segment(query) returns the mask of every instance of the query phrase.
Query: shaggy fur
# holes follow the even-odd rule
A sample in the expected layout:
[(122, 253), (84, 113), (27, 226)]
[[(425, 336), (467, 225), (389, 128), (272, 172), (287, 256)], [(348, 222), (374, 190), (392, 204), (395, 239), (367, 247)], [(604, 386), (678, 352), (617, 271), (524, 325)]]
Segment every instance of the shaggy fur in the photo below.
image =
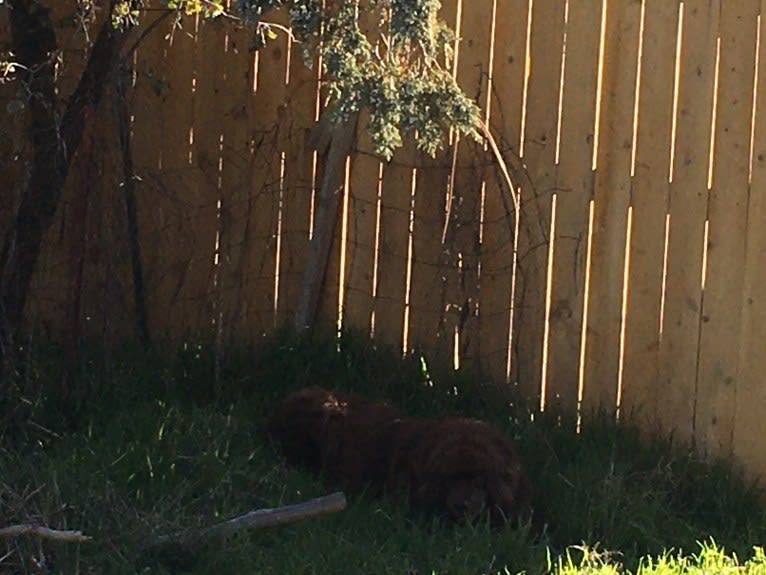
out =
[(457, 519), (473, 519), (487, 510), (494, 520), (513, 519), (530, 515), (530, 485), (515, 447), (508, 437), (489, 423), (473, 419), (451, 418), (437, 420), (408, 418), (393, 406), (356, 395), (330, 391), (312, 386), (289, 394), (269, 422), (269, 432), (281, 446), (288, 463), (323, 472), (328, 485), (354, 492), (364, 489), (408, 492), (413, 505), (438, 511)]
[(323, 472), (326, 480), (331, 486), (358, 492), (365, 488), (382, 489), (383, 479), (388, 471), (387, 451), (381, 443), (383, 439), (380, 431), (402, 416), (401, 412), (393, 406), (371, 400), (361, 396), (339, 392), (331, 392), (319, 387), (310, 387), (293, 392), (286, 396), (268, 424), (268, 432), (279, 444), (289, 464), (302, 466), (316, 472)]
[(408, 488), (412, 502), (422, 506), (444, 510), (452, 517), (473, 519), (487, 509), (495, 520), (512, 519), (528, 516), (530, 512), (530, 485), (512, 441), (497, 428), (483, 421), (457, 418), (438, 420), (403, 419), (393, 424), (388, 431), (392, 445), (387, 486), (399, 490)]

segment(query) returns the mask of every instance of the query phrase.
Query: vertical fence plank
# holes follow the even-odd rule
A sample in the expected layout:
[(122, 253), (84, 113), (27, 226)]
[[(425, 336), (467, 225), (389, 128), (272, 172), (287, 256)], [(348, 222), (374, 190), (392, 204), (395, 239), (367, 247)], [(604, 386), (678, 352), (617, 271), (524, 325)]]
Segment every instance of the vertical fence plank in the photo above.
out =
[(287, 56), (287, 38), (281, 34), (256, 53), (254, 63), (254, 90), (249, 102), (251, 112), (248, 116), (250, 145), (249, 171), (251, 179), (250, 193), (248, 197), (249, 237), (252, 238), (247, 247), (244, 320), (251, 333), (268, 333), (273, 329), (275, 321), (275, 276), (278, 272), (277, 263), (277, 238), (279, 214), (279, 197), (281, 185), (280, 125), (278, 112), (285, 99), (285, 86), (284, 81)]
[[(217, 187), (207, 174), (198, 148), (191, 143), (191, 137), (202, 138), (205, 130), (194, 132), (199, 127), (195, 123), (204, 119), (200, 115), (200, 98), (208, 98), (197, 91), (202, 75), (208, 76), (205, 50), (214, 46), (217, 36), (216, 31), (197, 32), (195, 18), (184, 18), (179, 28), (164, 26), (152, 33), (164, 54), (162, 59), (153, 59), (154, 66), (148, 70), (150, 83), (160, 99), (154, 106), (158, 113), (155, 120), (161, 130), (160, 139), (153, 142), (153, 151), (161, 164), (152, 178), (145, 178), (146, 183), (155, 183), (162, 187), (145, 196), (147, 210), (156, 214), (162, 209), (166, 223), (175, 226), (172, 234), (161, 226), (152, 231), (158, 235), (153, 241), (166, 246), (163, 258), (170, 266), (155, 276), (170, 307), (162, 327), (177, 335), (193, 332), (208, 332), (213, 316), (213, 302), (210, 298), (213, 277), (216, 224)], [(153, 129), (137, 120), (134, 130), (137, 137), (143, 129)], [(139, 229), (148, 224), (139, 214)], [(141, 248), (153, 251), (153, 247), (142, 241)], [(186, 101), (188, 105), (179, 105), (179, 101)]]
[(443, 164), (446, 160), (443, 155), (438, 160), (424, 159), (417, 173), (417, 183), (414, 207), (413, 252), (409, 328), (409, 349), (427, 353), (430, 359), (447, 366), (451, 360), (448, 351), (450, 342), (444, 330), (444, 272), (442, 267), (446, 257), (441, 239), (442, 234), (448, 171), (443, 168)]
[(378, 273), (379, 283), (375, 304), (375, 335), (380, 341), (400, 349), (402, 345), (409, 220), (412, 184), (412, 168), (414, 154), (409, 145), (395, 154), (393, 159), (385, 165), (383, 174), (382, 203), (380, 226), (379, 262)]
[(516, 373), (520, 391), (531, 399), (539, 402), (542, 363), (548, 242), (551, 198), (555, 183), (555, 154), (558, 120), (559, 86), (564, 30), (564, 2), (533, 2), (529, 59), (531, 66), (527, 90), (523, 156), (533, 188), (522, 187), (522, 206), (519, 251), (519, 273), (517, 326), (518, 358)]
[[(138, 232), (144, 274), (146, 303), (149, 327), (173, 335), (177, 332), (171, 327), (172, 307), (176, 289), (169, 271), (170, 267), (171, 239), (163, 236), (163, 229), (173, 228), (175, 238), (178, 233), (178, 208), (174, 193), (163, 177), (163, 140), (167, 137), (163, 129), (162, 114), (165, 109), (165, 101), (172, 90), (164, 77), (165, 59), (168, 43), (166, 37), (168, 27), (160, 25), (142, 40), (135, 54), (134, 65), (135, 89), (130, 109), (133, 114), (132, 137), (133, 164), (135, 172)], [(189, 88), (178, 85), (172, 88), (174, 93), (172, 97), (187, 97)]]
[(485, 171), (486, 184), (483, 214), (483, 231), (480, 244), (481, 281), (480, 307), (478, 319), (479, 324), (480, 366), (482, 372), (489, 380), (497, 382), (507, 382), (509, 378), (508, 370), (509, 338), (511, 337), (509, 320), (513, 274), (513, 256), (514, 226), (517, 215), (514, 210), (511, 192), (499, 176), (499, 172), (490, 169)]
[(218, 308), (216, 314), (217, 342), (224, 350), (232, 337), (241, 337), (248, 333), (250, 327), (242, 324), (244, 302), (246, 297), (244, 290), (247, 257), (246, 253), (250, 230), (248, 210), (251, 183), (249, 167), (249, 140), (248, 119), (253, 81), (249, 46), (251, 30), (237, 25), (227, 25), (224, 31), (222, 75), (216, 89), (217, 99), (221, 102), (219, 110), (220, 142), (220, 176), (218, 238), (218, 279), (214, 297)]
[[(200, 21), (197, 37), (194, 96), (194, 144), (193, 157), (198, 169), (196, 187), (198, 195), (190, 202), (183, 202), (182, 223), (188, 227), (183, 234), (193, 248), (185, 258), (186, 245), (178, 246), (177, 255), (184, 259), (184, 269), (173, 279), (178, 282), (178, 298), (183, 304), (175, 308), (176, 321), (185, 322), (184, 318), (194, 318), (194, 323), (184, 328), (205, 333), (220, 334), (223, 308), (221, 284), (222, 276), (220, 236), (223, 198), (222, 164), (224, 160), (223, 144), (226, 138), (224, 112), (229, 100), (222, 99), (224, 79), (226, 31), (221, 29), (221, 22)], [(184, 190), (178, 189), (178, 196), (183, 198)]]
[[(479, 330), (482, 360), (482, 371), (492, 380), (498, 382), (509, 380), (508, 366), (510, 361), (510, 324), (514, 227), (518, 214), (514, 213), (511, 192), (499, 177), (497, 170), (489, 170), (487, 174), (481, 254), (482, 277), (481, 282), (481, 308), (479, 318)], [(495, 13), (494, 66), (490, 80), (488, 123), (501, 148), (517, 156), (519, 151), (525, 67), (528, 0), (498, 0)]]
[(653, 426), (659, 398), (655, 392), (659, 375), (658, 371), (666, 214), (668, 205), (670, 153), (675, 62), (669, 55), (675, 54), (678, 22), (678, 3), (665, 0), (650, 0), (645, 3), (645, 18), (638, 113), (639, 117), (635, 171), (632, 187), (633, 224), (630, 250), (631, 264), (628, 288), (629, 305), (625, 328), (626, 342), (624, 369), (624, 385), (621, 408), (622, 412), (642, 423)]
[(715, 142), (713, 183), (708, 202), (709, 236), (707, 247), (707, 270), (703, 298), (700, 344), (700, 359), (695, 418), (695, 439), (699, 447), (716, 456), (729, 457), (731, 451), (740, 341), (743, 283), (745, 274), (749, 161), (757, 17), (761, 0), (743, 0), (736, 3), (722, 3), (720, 19), (720, 57)]
[(668, 430), (674, 430), (677, 439), (688, 440), (692, 439), (699, 338), (703, 241), (707, 205), (707, 173), (713, 93), (716, 36), (718, 28), (718, 2), (710, 3), (704, 0), (692, 0), (684, 3), (680, 78), (673, 173), (670, 191), (670, 225), (667, 252), (667, 268), (665, 306), (660, 352), (660, 383), (655, 393), (663, 400), (657, 405), (658, 418)]
[[(339, 312), (340, 282), (346, 280), (346, 270), (341, 268), (341, 252), (344, 247), (342, 242), (345, 237), (347, 243), (347, 228), (343, 229), (343, 213), (346, 203), (346, 196), (349, 192), (344, 183), (337, 192), (340, 196), (337, 201), (337, 218), (335, 232), (330, 248), (320, 300), (317, 313), (317, 324), (323, 327), (337, 329)], [(319, 167), (322, 175), (329, 168), (325, 165), (328, 157), (326, 154), (320, 161)], [(317, 196), (319, 196), (318, 189), (322, 186), (323, 176), (317, 177)], [(339, 169), (342, 174), (341, 178), (345, 178), (345, 165)], [(315, 222), (319, 220), (315, 217)]]
[(766, 254), (766, 145), (766, 41), (766, 1), (761, 0), (760, 39), (757, 94), (752, 173), (748, 207), (747, 230), (747, 253), (745, 267), (740, 356), (736, 393), (736, 413), (734, 422), (733, 453), (737, 461), (744, 466), (748, 479), (763, 478), (766, 474), (766, 458), (764, 454), (763, 431), (763, 415), (766, 408), (766, 387), (763, 382), (763, 375), (766, 371), (766, 356), (763, 352), (766, 335), (766, 323), (763, 312), (766, 306)]
[(446, 317), (446, 330), (455, 334), (457, 347), (455, 351), (458, 366), (468, 368), (475, 372), (478, 367), (478, 329), (477, 312), (479, 308), (479, 260), (480, 208), (484, 173), (480, 166), (481, 160), (481, 147), (466, 141), (460, 141), (458, 152), (458, 167), (456, 171), (453, 205), (454, 218), (451, 225), (455, 227), (451, 236), (450, 262), (453, 268), (450, 276), (454, 281), (452, 289), (448, 291), (453, 297), (446, 302), (451, 311)]
[(372, 154), (372, 143), (366, 128), (361, 123), (357, 130), (357, 147), (351, 162), (349, 221), (347, 248), (347, 269), (346, 301), (344, 313), (344, 322), (346, 326), (366, 334), (371, 334), (371, 323), (374, 306), (375, 255), (377, 231), (377, 206), (379, 187), (380, 160)]
[[(484, 222), (483, 205), (486, 189), (486, 174), (482, 167), (485, 155), (482, 147), (468, 140), (458, 141), (457, 160), (459, 168), (456, 174), (455, 190), (457, 203), (452, 204), (458, 218), (455, 231), (456, 251), (460, 260), (457, 276), (460, 280), (459, 299), (455, 304), (460, 311), (459, 315), (451, 314), (451, 319), (458, 319), (457, 328), (460, 347), (459, 351), (461, 364), (476, 370), (480, 364), (479, 314), (481, 309), (481, 290), (480, 245)], [(487, 1), (469, 7), (464, 5), (462, 12), (461, 33), (462, 38), (457, 65), (457, 81), (464, 91), (475, 100), (486, 117), (490, 85), (490, 65), (493, 37), (493, 2)]]
[(566, 60), (563, 88), (559, 163), (556, 169), (557, 212), (554, 242), (552, 280), (550, 307), (549, 345), (545, 401), (573, 411), (578, 401), (579, 365), (584, 296), (585, 262), (588, 236), (589, 204), (593, 194), (592, 154), (595, 120), (595, 110), (601, 15), (601, 4), (594, 2), (570, 2), (567, 25)]
[[(215, 99), (215, 90), (220, 80), (219, 61), (211, 61), (208, 50), (220, 58), (217, 49), (224, 48), (220, 32), (203, 22), (199, 22), (199, 30), (194, 31), (194, 20), (186, 18), (183, 30), (175, 30), (174, 43), (166, 58), (165, 77), (169, 84), (164, 107), (171, 117), (179, 120), (178, 125), (171, 121), (164, 123), (163, 161), (182, 166), (186, 154), (186, 167), (180, 169), (178, 179), (168, 181), (180, 206), (181, 229), (172, 252), (180, 261), (167, 278), (172, 282), (179, 305), (173, 311), (170, 320), (178, 329), (177, 333), (193, 332), (208, 335), (213, 324), (217, 298), (214, 292), (216, 236), (218, 230), (217, 213), (217, 202), (220, 198), (218, 164), (220, 131), (211, 126), (220, 126), (219, 107), (209, 100)], [(191, 105), (184, 112), (173, 95), (176, 91), (191, 100)], [(190, 150), (190, 128), (193, 128), (193, 143)]]
[[(349, 329), (368, 335), (373, 333), (374, 307), (377, 284), (377, 252), (379, 205), (381, 186), (381, 172), (383, 165), (380, 158), (373, 151), (374, 147), (367, 126), (369, 115), (364, 112), (357, 126), (350, 162), (347, 209), (346, 251), (344, 276), (343, 329)], [(381, 43), (377, 19), (379, 14), (377, 8), (360, 14), (359, 27), (378, 49)]]
[(284, 204), (282, 230), (283, 239), (281, 260), (278, 323), (288, 322), (297, 309), (301, 282), (306, 263), (308, 247), (311, 212), (311, 200), (313, 181), (313, 151), (306, 141), (305, 130), (314, 124), (315, 108), (318, 85), (318, 63), (314, 61), (312, 70), (307, 67), (299, 44), (293, 43), (290, 64), (284, 120), (287, 126), (284, 142), (286, 158), (284, 190)]
[[(82, 334), (85, 339), (100, 338), (105, 347), (112, 349), (128, 339), (136, 337), (136, 310), (133, 296), (130, 251), (127, 235), (125, 196), (121, 193), (124, 182), (123, 161), (120, 144), (118, 108), (125, 103), (106, 97), (107, 104), (101, 106), (93, 127), (95, 131), (93, 159), (96, 166), (88, 175), (91, 179), (91, 201), (88, 207), (88, 235), (92, 246), (87, 252), (80, 246), (86, 280), (91, 284), (84, 295), (81, 307)], [(116, 91), (116, 87), (113, 83), (108, 88), (113, 95)]]
[(635, 85), (640, 23), (640, 4), (629, 0), (621, 0), (607, 3), (605, 46), (596, 173), (594, 184), (594, 207), (595, 211), (592, 247), (590, 292), (588, 296), (594, 305), (590, 306), (586, 335), (586, 369), (583, 397), (584, 405), (591, 409), (600, 408), (613, 411), (617, 403), (625, 244), (628, 205), (630, 198), (631, 153), (633, 126)]

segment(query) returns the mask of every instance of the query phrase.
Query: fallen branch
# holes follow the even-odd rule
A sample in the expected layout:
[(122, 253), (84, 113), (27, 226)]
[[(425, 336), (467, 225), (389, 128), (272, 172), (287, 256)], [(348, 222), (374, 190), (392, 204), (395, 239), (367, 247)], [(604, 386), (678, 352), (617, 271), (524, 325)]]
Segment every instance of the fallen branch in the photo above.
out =
[(48, 527), (30, 524), (20, 524), (9, 526), (4, 528), (0, 528), (0, 538), (6, 538), (23, 536), (28, 535), (35, 535), (41, 538), (57, 541), (68, 542), (86, 542), (91, 540), (91, 537), (83, 535), (81, 531), (69, 530), (61, 530), (53, 529)]
[(185, 547), (202, 542), (215, 536), (228, 536), (246, 528), (255, 529), (262, 529), (291, 523), (306, 519), (334, 513), (343, 510), (346, 505), (346, 497), (341, 491), (304, 502), (281, 507), (255, 510), (209, 527), (197, 530), (186, 530), (172, 534), (155, 537), (149, 543), (147, 548), (163, 547), (168, 545)]

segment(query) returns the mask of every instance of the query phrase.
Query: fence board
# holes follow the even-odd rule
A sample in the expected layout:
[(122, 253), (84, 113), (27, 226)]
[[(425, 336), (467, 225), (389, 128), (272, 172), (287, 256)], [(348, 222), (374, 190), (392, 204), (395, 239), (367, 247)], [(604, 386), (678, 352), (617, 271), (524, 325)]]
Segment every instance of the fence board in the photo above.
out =
[[(199, 106), (200, 94), (192, 94), (198, 74), (198, 38), (193, 17), (184, 19), (181, 28), (172, 30), (169, 20), (152, 33), (154, 49), (163, 51), (163, 58), (154, 60), (157, 65), (146, 79), (158, 93), (158, 101), (152, 104), (158, 114), (154, 119), (160, 131), (158, 139), (154, 141), (154, 152), (160, 165), (155, 176), (162, 182), (163, 190), (144, 197), (142, 212), (155, 212), (157, 195), (165, 196), (176, 205), (168, 209), (181, 212), (178, 217), (189, 220), (190, 227), (185, 228), (185, 234), (174, 239), (178, 243), (166, 245), (177, 261), (176, 272), (180, 272), (182, 285), (173, 285), (180, 280), (171, 273), (160, 272), (166, 277), (156, 277), (159, 282), (170, 282), (166, 288), (175, 292), (194, 290), (204, 301), (208, 296), (208, 286), (212, 278), (212, 266), (215, 225), (215, 209), (210, 204), (215, 197), (204, 181), (204, 172), (200, 169), (198, 152), (190, 140)], [(207, 330), (208, 324), (200, 315), (212, 320), (210, 302), (198, 301), (190, 305), (186, 303), (178, 313), (183, 318), (164, 320), (182, 324), (181, 332), (187, 329)], [(134, 130), (135, 137), (139, 138), (145, 123), (137, 118)], [(158, 236), (164, 236), (164, 230), (155, 228), (151, 231)], [(139, 215), (139, 228), (149, 225)], [(160, 242), (174, 242), (173, 238), (161, 237)], [(138, 153), (142, 144), (135, 142), (134, 148)], [(174, 299), (173, 295), (168, 295), (169, 306)], [(151, 247), (141, 242), (142, 249)], [(188, 105), (178, 105), (185, 100)], [(148, 65), (148, 59), (141, 60)]]
[[(486, 173), (483, 167), (485, 155), (481, 147), (468, 140), (457, 142), (457, 160), (460, 167), (457, 173), (456, 190), (458, 202), (452, 206), (458, 217), (455, 239), (457, 243), (455, 247), (461, 258), (457, 276), (460, 282), (459, 301), (454, 304), (460, 308), (460, 315), (450, 314), (449, 318), (458, 320), (456, 326), (460, 344), (459, 352), (461, 365), (469, 365), (476, 370), (480, 365), (480, 329), (478, 316), (480, 311), (481, 289), (480, 244), (484, 223), (484, 204), (486, 189)], [(494, 29), (493, 14), (496, 2), (483, 2), (462, 11), (461, 34), (462, 38), (457, 65), (457, 81), (464, 91), (476, 101), (486, 119), (491, 95), (489, 79), (491, 74)]]
[[(218, 30), (195, 31), (195, 20), (186, 17), (183, 29), (172, 32), (172, 43), (166, 45), (162, 71), (163, 93), (159, 120), (162, 128), (160, 154), (164, 172), (172, 177), (163, 180), (174, 200), (183, 232), (174, 239), (162, 239), (176, 243), (168, 248), (178, 259), (177, 278), (170, 274), (169, 280), (179, 283), (172, 288), (174, 292), (171, 315), (181, 318), (168, 320), (181, 326), (181, 331), (207, 332), (212, 324), (216, 302), (213, 298), (214, 257), (217, 226), (216, 203), (219, 197), (217, 177), (218, 135), (208, 128), (208, 124), (219, 125), (215, 117), (218, 108), (214, 102), (208, 107), (208, 98), (215, 95), (206, 85), (219, 73), (214, 61), (210, 67), (200, 56), (221, 46)], [(190, 105), (179, 106), (180, 99), (191, 99)]]
[(515, 215), (510, 191), (500, 178), (498, 173), (490, 168), (486, 172), (486, 186), (484, 204), (483, 232), (480, 245), (481, 279), (481, 292), (479, 316), (479, 341), (481, 356), (481, 370), (491, 381), (506, 382), (510, 379), (508, 374), (510, 326), (509, 320), (513, 274), (513, 250)]
[(356, 152), (351, 160), (349, 211), (349, 224), (347, 246), (347, 268), (346, 301), (344, 313), (344, 323), (366, 334), (371, 334), (371, 321), (374, 308), (375, 250), (376, 245), (379, 178), (381, 163), (372, 153), (372, 143), (366, 130), (361, 123), (357, 130), (357, 141)]
[(675, 53), (678, 21), (678, 3), (665, 0), (650, 0), (645, 5), (645, 17), (642, 62), (638, 110), (639, 116), (635, 171), (632, 186), (633, 223), (630, 249), (631, 265), (628, 288), (629, 305), (625, 328), (626, 340), (624, 370), (625, 378), (620, 411), (650, 426), (655, 426), (657, 403), (660, 399), (655, 392), (659, 374), (660, 321), (665, 240), (665, 223), (668, 206), (671, 132), (673, 111), (674, 59), (668, 56)]
[[(313, 168), (313, 150), (306, 144), (305, 129), (314, 123), (316, 97), (318, 87), (315, 72), (307, 67), (298, 44), (293, 44), (290, 64), (285, 119), (288, 127), (284, 143), (286, 156), (282, 234), (283, 238), (282, 245), (278, 323), (289, 321), (297, 308), (302, 277), (306, 262), (310, 228)], [(314, 61), (314, 69), (319, 65)]]
[(411, 285), (409, 331), (409, 349), (427, 352), (432, 360), (436, 360), (445, 365), (449, 365), (451, 360), (449, 353), (451, 343), (450, 334), (445, 333), (444, 316), (446, 302), (445, 279), (442, 265), (446, 258), (445, 247), (441, 240), (444, 220), (445, 192), (447, 186), (448, 172), (442, 167), (446, 159), (443, 155), (435, 160), (423, 160), (422, 167), (418, 169), (414, 213), (412, 277)]
[(379, 281), (375, 304), (375, 337), (401, 350), (403, 331), (405, 288), (408, 240), (409, 215), (411, 198), (413, 154), (410, 148), (398, 151), (393, 160), (384, 167), (380, 229), (380, 245), (378, 275)]
[[(455, 195), (452, 208), (455, 215), (450, 245), (451, 262), (454, 268), (447, 277), (454, 285), (448, 285), (448, 296), (447, 305), (452, 311), (445, 316), (446, 330), (457, 335), (457, 344), (456, 355), (459, 367), (469, 367), (473, 372), (478, 370), (478, 323), (477, 314), (479, 307), (479, 244), (480, 210), (483, 182), (483, 171), (481, 167), (481, 147), (474, 145), (467, 141), (461, 141), (458, 153), (461, 163), (456, 170), (455, 185)], [(470, 163), (466, 160), (471, 157)]]
[[(347, 270), (341, 270), (341, 254), (343, 237), (347, 240), (347, 221), (345, 231), (343, 231), (343, 212), (347, 205), (346, 196), (349, 192), (344, 183), (337, 193), (341, 196), (338, 200), (338, 210), (335, 235), (331, 244), (318, 313), (318, 324), (335, 328), (338, 322), (339, 310), (340, 282), (345, 281)], [(317, 189), (322, 185), (326, 157), (320, 159), (317, 180)], [(345, 165), (341, 170), (345, 178)], [(344, 306), (346, 302), (342, 302)]]
[(595, 2), (570, 2), (567, 26), (566, 64), (563, 88), (559, 163), (556, 168), (557, 212), (554, 245), (550, 310), (546, 394), (545, 400), (559, 405), (565, 409), (576, 409), (578, 398), (579, 364), (584, 296), (585, 262), (588, 235), (589, 205), (593, 192), (592, 151), (594, 134), (601, 6)]
[[(199, 26), (196, 46), (198, 53), (196, 60), (194, 91), (194, 138), (192, 154), (198, 170), (191, 188), (199, 194), (191, 201), (186, 200), (187, 191), (173, 182), (171, 186), (182, 207), (179, 214), (189, 244), (177, 246), (173, 251), (184, 260), (184, 269), (173, 313), (182, 315), (187, 330), (209, 332), (222, 330), (221, 317), (223, 310), (221, 287), (221, 252), (220, 239), (221, 225), (219, 203), (223, 201), (222, 174), (224, 123), (223, 115), (226, 103), (221, 97), (225, 62), (226, 32), (220, 28), (221, 23), (207, 23)], [(178, 105), (171, 100), (164, 103), (168, 106)], [(168, 59), (165, 65), (172, 65)]]
[(733, 439), (733, 455), (745, 468), (749, 479), (766, 478), (766, 461), (763, 444), (763, 414), (766, 407), (766, 387), (763, 383), (763, 375), (766, 370), (766, 357), (763, 353), (763, 346), (766, 339), (766, 322), (762, 313), (766, 305), (766, 268), (763, 264), (766, 258), (766, 207), (766, 122), (766, 41), (766, 1), (761, 1), (761, 9), (758, 78), (752, 173), (748, 207), (747, 232), (747, 252), (745, 268), (740, 357), (735, 399), (736, 405)]
[(674, 429), (677, 439), (688, 440), (692, 438), (699, 337), (702, 256), (707, 197), (707, 172), (717, 29), (719, 4), (698, 0), (684, 3), (682, 51), (673, 176), (670, 189), (670, 226), (667, 253), (667, 268), (665, 306), (662, 337), (660, 345), (660, 383), (656, 391), (663, 400), (658, 405), (658, 420), (664, 422), (667, 430)]
[[(459, 160), (461, 153), (459, 140), (454, 133), (450, 131), (449, 144), (445, 157), (448, 174), (444, 207), (442, 239), (444, 244), (441, 262), (441, 273), (442, 277), (441, 296), (440, 330), (444, 335), (437, 350), (437, 355), (443, 354), (446, 365), (454, 368), (460, 366), (459, 334), (460, 316), (464, 307), (461, 293), (459, 264), (460, 258), (456, 237), (459, 215), (455, 207), (459, 202), (458, 197), (462, 191), (458, 180)], [(463, 0), (453, 0), (443, 10), (447, 24), (455, 30), (456, 38), (454, 49), (453, 75), (457, 80), (461, 66), (461, 53), (467, 44), (463, 32), (464, 4)], [(469, 97), (476, 96), (477, 85), (472, 85), (466, 92)]]
[[(248, 206), (251, 189), (251, 175), (249, 169), (249, 134), (247, 118), (253, 111), (249, 109), (253, 82), (252, 57), (249, 52), (250, 30), (244, 27), (228, 25), (225, 32), (221, 66), (222, 75), (216, 83), (215, 90), (220, 130), (220, 204), (218, 228), (218, 284), (214, 297), (218, 307), (216, 315), (218, 345), (227, 348), (230, 338), (247, 334), (249, 327), (242, 322), (242, 314), (247, 257), (246, 252), (249, 241), (250, 223)], [(226, 94), (226, 98), (221, 98), (220, 94)], [(272, 82), (280, 81), (277, 76)]]
[(279, 196), (281, 183), (280, 128), (278, 110), (285, 98), (285, 86), (284, 81), (286, 65), (287, 37), (280, 35), (257, 53), (254, 63), (255, 86), (250, 101), (251, 113), (248, 117), (251, 149), (249, 171), (251, 179), (251, 186), (248, 201), (249, 229), (248, 233), (252, 240), (247, 247), (244, 320), (251, 333), (269, 333), (275, 324), (275, 275), (277, 271), (277, 237), (279, 217)]
[[(479, 318), (479, 332), (482, 351), (482, 370), (494, 381), (509, 381), (510, 350), (509, 339), (511, 335), (510, 325), (514, 226), (517, 215), (513, 212), (511, 192), (500, 178), (497, 169), (490, 169), (487, 174), (481, 254), (482, 275), (481, 284), (481, 308)], [(494, 65), (490, 78), (488, 106), (488, 123), (501, 148), (514, 155), (519, 153), (525, 67), (528, 0), (499, 0), (495, 14)]]
[[(161, 24), (141, 40), (133, 60), (134, 88), (130, 102), (133, 113), (131, 144), (135, 174), (138, 233), (144, 274), (147, 315), (150, 332), (159, 333), (165, 332), (176, 336), (184, 332), (187, 318), (174, 318), (173, 307), (177, 294), (185, 280), (186, 266), (181, 258), (190, 254), (197, 248), (195, 255), (200, 256), (199, 246), (193, 243), (194, 237), (182, 236), (179, 213), (183, 206), (180, 200), (192, 205), (200, 199), (197, 190), (196, 170), (191, 174), (175, 172), (176, 178), (168, 178), (164, 171), (162, 160), (163, 124), (161, 114), (168, 109), (162, 102), (172, 90), (171, 98), (188, 97), (188, 87), (168, 85), (164, 77), (167, 26)], [(178, 198), (172, 184), (183, 178), (188, 179), (184, 182), (185, 198)], [(195, 47), (191, 54), (197, 54), (195, 35)]]
[(720, 68), (714, 156), (714, 177), (708, 205), (709, 231), (706, 280), (704, 289), (700, 343), (700, 359), (695, 418), (695, 440), (700, 447), (717, 456), (730, 457), (733, 428), (739, 353), (746, 242), (750, 136), (757, 18), (761, 0), (743, 0), (739, 2), (722, 4), (720, 24)]
[(631, 155), (635, 88), (641, 4), (628, 0), (607, 3), (605, 49), (604, 55), (597, 165), (594, 184), (594, 224), (592, 243), (591, 277), (589, 298), (595, 305), (590, 306), (586, 334), (586, 366), (583, 396), (583, 405), (590, 409), (600, 407), (611, 411), (618, 405), (619, 397), (618, 384), (623, 292), (625, 243), (627, 224), (627, 211), (630, 199)]
[(72, 184), (87, 192), (87, 221), (84, 227), (85, 241), (75, 247), (82, 262), (83, 286), (74, 312), (79, 312), (80, 331), (72, 334), (73, 341), (99, 339), (105, 347), (111, 349), (136, 335), (136, 317), (132, 286), (130, 250), (127, 238), (127, 226), (124, 194), (114, 192), (120, 189), (124, 180), (123, 159), (119, 142), (118, 112), (116, 108), (121, 105), (113, 96), (117, 88), (111, 84), (99, 109), (90, 119), (88, 139), (92, 142), (89, 160), (80, 164), (81, 180)]
[(533, 2), (529, 60), (531, 65), (527, 91), (523, 157), (534, 189), (522, 189), (522, 207), (519, 249), (519, 273), (517, 325), (514, 329), (517, 336), (518, 356), (516, 375), (520, 391), (534, 401), (539, 401), (542, 366), (543, 331), (550, 208), (552, 193), (555, 183), (555, 168), (554, 164), (558, 121), (559, 86), (564, 30), (564, 2)]
[[(383, 163), (374, 153), (372, 140), (366, 127), (370, 116), (364, 112), (357, 126), (355, 145), (352, 154), (349, 179), (349, 209), (346, 249), (346, 278), (343, 324), (368, 335), (372, 335), (375, 307), (375, 295), (377, 287), (377, 243), (379, 236), (379, 213)], [(360, 27), (378, 49), (381, 41), (377, 26), (377, 10), (373, 10), (360, 15)]]

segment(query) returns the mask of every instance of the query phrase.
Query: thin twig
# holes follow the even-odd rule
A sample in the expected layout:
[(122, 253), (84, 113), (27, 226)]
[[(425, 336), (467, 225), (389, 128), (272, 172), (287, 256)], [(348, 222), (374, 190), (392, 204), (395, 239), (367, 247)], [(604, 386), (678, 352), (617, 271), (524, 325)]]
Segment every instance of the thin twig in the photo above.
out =
[(149, 33), (150, 33), (163, 21), (169, 16), (177, 12), (169, 9), (165, 11), (150, 24), (147, 27), (125, 53), (123, 57), (126, 58), (134, 52)]

